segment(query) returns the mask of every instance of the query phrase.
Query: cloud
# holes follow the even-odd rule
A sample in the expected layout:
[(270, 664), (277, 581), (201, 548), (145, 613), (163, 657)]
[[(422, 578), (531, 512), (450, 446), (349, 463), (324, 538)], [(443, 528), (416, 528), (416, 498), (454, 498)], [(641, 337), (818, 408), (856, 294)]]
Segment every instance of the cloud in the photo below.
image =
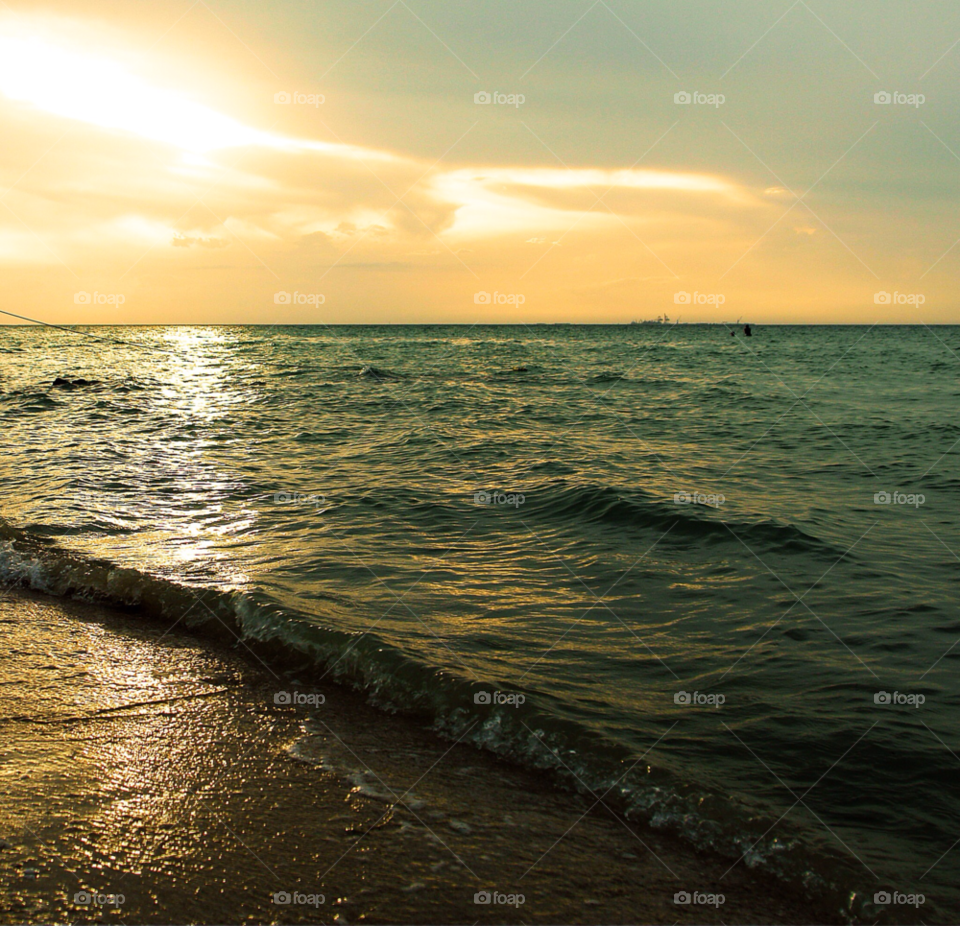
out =
[[(526, 311), (575, 310), (580, 298), (611, 313), (632, 311), (637, 289), (669, 299), (677, 276), (704, 290), (695, 275), (754, 292), (758, 304), (772, 304), (779, 290), (798, 300), (829, 288), (855, 303), (861, 286), (875, 282), (864, 263), (886, 272), (876, 254), (903, 226), (879, 221), (866, 196), (884, 190), (886, 214), (895, 212), (893, 180), (883, 172), (858, 173), (873, 136), (846, 157), (811, 194), (811, 203), (843, 240), (824, 234), (797, 198), (746, 150), (740, 153), (726, 133), (680, 124), (635, 168), (637, 129), (608, 119), (609, 139), (591, 139), (589, 130), (569, 134), (569, 97), (558, 98), (544, 62), (535, 130), (574, 167), (563, 167), (538, 143), (517, 152), (503, 144), (511, 114), (472, 106), (472, 94), (451, 83), (439, 109), (434, 95), (402, 96), (407, 108), (393, 114), (395, 124), (369, 114), (397, 99), (373, 87), (365, 96), (346, 80), (321, 109), (272, 104), (273, 82), (260, 104), (213, 105), (218, 95), (207, 86), (193, 98), (188, 80), (153, 54), (114, 53), (97, 39), (98, 28), (69, 21), (53, 32), (25, 19), (0, 18), (0, 186), (7, 190), (0, 213), (0, 264), (6, 273), (24, 271), (8, 298), (41, 301), (36, 268), (56, 268), (44, 281), (72, 293), (81, 273), (140, 283), (157, 305), (183, 305), (186, 312), (214, 304), (259, 306), (260, 286), (316, 292), (348, 277), (338, 301), (331, 290), (327, 313), (342, 305), (379, 305), (405, 321), (440, 306), (471, 306), (476, 289), (526, 292)], [(856, 140), (854, 136), (825, 150), (819, 136), (808, 139), (819, 160), (810, 171), (789, 170), (745, 122), (737, 131), (798, 190), (805, 189)], [(911, 250), (910, 269), (920, 274), (949, 247), (949, 200), (923, 189), (944, 220), (924, 225), (937, 239), (927, 262)], [(719, 138), (743, 158), (720, 158), (708, 147)], [(857, 175), (857, 196), (844, 196), (844, 170)], [(665, 117), (675, 119), (670, 94), (663, 93)], [(592, 95), (608, 92), (600, 79), (588, 84)], [(947, 274), (954, 254), (938, 264), (936, 274)], [(666, 120), (642, 147), (662, 136)], [(475, 118), (487, 120), (464, 134)], [(309, 86), (291, 79), (282, 86)]]
[[(360, 257), (392, 262), (413, 244), (446, 239), (451, 252), (482, 240), (533, 232), (535, 243), (554, 240), (575, 222), (585, 231), (622, 228), (623, 217), (665, 218), (672, 213), (679, 223), (689, 212), (713, 216), (753, 209), (755, 197), (728, 179), (697, 173), (645, 170), (433, 167), (415, 158), (354, 145), (289, 139), (279, 142), (253, 130), (228, 135), (237, 144), (198, 154), (142, 133), (140, 120), (118, 134), (116, 120), (100, 118), (86, 106), (66, 116), (66, 103), (57, 110), (0, 103), (0, 120), (20, 141), (0, 154), (0, 172), (12, 185), (30, 157), (22, 152), (48, 145), (43, 170), (28, 171), (8, 199), (15, 212), (38, 237), (30, 244), (39, 260), (89, 260), (100, 247), (135, 253), (164, 241), (180, 249), (225, 247), (237, 237), (255, 252), (302, 248), (306, 242), (346, 242)], [(0, 222), (14, 227), (18, 220), (7, 214)], [(620, 217), (597, 204), (599, 195)]]
[(190, 247), (197, 245), (203, 248), (216, 249), (229, 246), (229, 242), (222, 239), (215, 238), (189, 237), (177, 234), (173, 238), (170, 243), (175, 247)]

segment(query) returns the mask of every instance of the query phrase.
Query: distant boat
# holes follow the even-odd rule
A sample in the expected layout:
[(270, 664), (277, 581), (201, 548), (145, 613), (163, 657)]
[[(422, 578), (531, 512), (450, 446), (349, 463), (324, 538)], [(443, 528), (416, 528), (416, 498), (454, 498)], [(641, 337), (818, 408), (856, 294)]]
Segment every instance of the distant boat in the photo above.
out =
[(631, 325), (650, 325), (667, 324), (671, 321), (668, 316), (665, 314), (654, 320), (631, 321)]

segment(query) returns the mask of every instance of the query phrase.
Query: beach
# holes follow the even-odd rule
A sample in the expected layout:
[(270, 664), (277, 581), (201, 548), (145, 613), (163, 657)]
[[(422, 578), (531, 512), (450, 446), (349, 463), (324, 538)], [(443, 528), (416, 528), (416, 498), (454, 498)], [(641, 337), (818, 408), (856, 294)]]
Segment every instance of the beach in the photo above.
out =
[[(376, 711), (354, 693), (330, 684), (317, 687), (246, 648), (166, 628), (143, 615), (10, 589), (0, 601), (4, 656), (0, 665), (0, 718), (4, 741), (0, 806), (2, 921), (8, 923), (76, 922), (209, 923), (235, 922), (398, 923), (793, 923), (841, 921), (829, 911), (809, 905), (770, 878), (605, 812), (592, 796), (559, 792), (540, 776), (436, 736), (415, 720)], [(723, 904), (674, 904), (675, 893), (723, 894)], [(275, 704), (279, 689), (314, 701), (299, 707)], [(483, 890), (513, 903), (474, 903)], [(292, 902), (274, 903), (285, 892)]]
[(960, 923), (960, 609), (960, 316), (957, 208), (960, 4), (793, 4), (334, 0), (319, 2), (0, 3), (0, 447), (0, 924), (464, 923), (949, 925)]
[[(0, 486), (0, 580), (55, 596), (130, 609), (160, 632), (190, 632), (241, 650), (270, 686), (236, 718), (248, 748), (309, 769), (332, 768), (375, 803), (394, 799), (329, 732), (330, 712), (293, 683), (334, 685), (365, 706), (341, 734), (345, 742), (367, 716), (378, 763), (397, 752), (377, 742), (409, 721), (474, 754), (524, 770), (561, 805), (604, 796), (597, 809), (708, 856), (751, 867), (811, 904), (862, 922), (950, 921), (960, 907), (954, 827), (957, 711), (951, 691), (958, 627), (951, 593), (956, 533), (955, 425), (944, 414), (957, 403), (953, 370), (939, 355), (955, 330), (768, 327), (738, 341), (722, 326), (453, 326), (110, 328), (64, 348), (60, 332), (8, 329), (0, 410), (9, 437)], [(143, 707), (184, 729), (176, 755), (202, 768), (209, 732), (192, 730), (192, 716), (218, 718), (232, 697), (212, 684), (190, 687), (210, 671), (183, 675), (189, 700)], [(467, 790), (443, 800), (441, 835), (468, 843), (494, 828), (455, 829), (477, 788), (467, 772), (442, 778)], [(476, 890), (510, 898), (526, 869), (516, 862), (508, 875), (471, 866)], [(683, 875), (692, 904), (650, 917), (710, 916), (693, 901), (720, 888)], [(171, 691), (151, 681), (122, 703), (167, 699)], [(578, 840), (567, 836), (522, 881), (528, 883)], [(415, 785), (401, 765), (381, 771), (393, 789)], [(600, 863), (584, 859), (568, 869), (602, 881)], [(375, 833), (410, 832), (422, 822), (392, 819)], [(304, 729), (280, 742), (276, 731), (295, 716)], [(264, 772), (243, 769), (236, 788), (254, 787)], [(50, 689), (72, 698), (69, 677), (55, 675)], [(572, 822), (562, 814), (547, 831), (557, 840)], [(297, 795), (297, 814), (310, 811), (315, 795)], [(216, 783), (191, 782), (188, 792), (216, 791)], [(492, 845), (485, 854), (497, 860), (514, 850)], [(529, 868), (548, 844), (521, 856)], [(609, 839), (629, 838), (618, 821)]]

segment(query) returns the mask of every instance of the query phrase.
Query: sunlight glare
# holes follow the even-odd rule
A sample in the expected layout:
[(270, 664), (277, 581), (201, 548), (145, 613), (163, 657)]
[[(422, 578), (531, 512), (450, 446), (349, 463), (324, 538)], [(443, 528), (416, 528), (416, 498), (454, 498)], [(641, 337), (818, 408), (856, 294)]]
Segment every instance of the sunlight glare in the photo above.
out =
[(278, 138), (245, 126), (233, 119), (167, 90), (153, 87), (115, 62), (50, 43), (36, 37), (0, 36), (0, 92), (12, 100), (29, 103), (49, 113), (163, 142), (194, 153), (201, 153), (220, 148), (253, 145), (277, 146)]

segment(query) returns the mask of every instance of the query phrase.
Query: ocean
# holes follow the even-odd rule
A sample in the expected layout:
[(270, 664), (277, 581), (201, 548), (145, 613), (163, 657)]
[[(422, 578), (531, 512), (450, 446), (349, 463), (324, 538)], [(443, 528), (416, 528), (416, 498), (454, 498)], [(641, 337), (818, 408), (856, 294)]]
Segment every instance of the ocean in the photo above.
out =
[[(902, 919), (960, 909), (960, 700), (957, 695), (960, 463), (960, 329), (954, 327), (784, 326), (754, 328), (751, 339), (724, 325), (248, 326), (46, 328), (5, 326), (0, 339), (0, 401), (5, 449), (0, 481), (0, 576), (50, 593), (141, 606), (175, 626), (236, 621), (247, 640), (268, 640), (302, 656), (323, 677), (359, 688), (381, 709), (422, 714), (437, 731), (554, 776), (559, 786), (594, 793), (619, 813), (679, 832), (692, 842), (842, 900), (852, 917)], [(922, 910), (899, 900), (923, 894)]]

